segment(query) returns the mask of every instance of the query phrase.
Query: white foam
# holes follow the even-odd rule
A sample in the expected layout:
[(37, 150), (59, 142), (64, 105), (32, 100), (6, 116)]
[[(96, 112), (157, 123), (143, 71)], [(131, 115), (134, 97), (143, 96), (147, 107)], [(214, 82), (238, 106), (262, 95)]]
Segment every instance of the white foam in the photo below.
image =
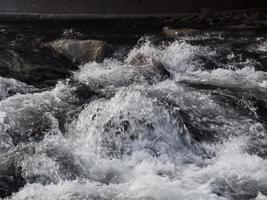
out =
[(257, 50), (263, 52), (267, 52), (267, 41), (263, 42), (262, 44), (258, 45)]
[(266, 88), (265, 86), (267, 78), (267, 73), (261, 71), (257, 71), (252, 67), (245, 67), (241, 69), (223, 69), (221, 68), (210, 71), (199, 70), (197, 71), (181, 75), (177, 75), (177, 81), (185, 81), (191, 83), (195, 83), (204, 84), (228, 88), (237, 88), (246, 90), (251, 89), (249, 90), (260, 91), (265, 92)]
[(259, 193), (255, 200), (267, 200), (267, 196), (266, 196), (259, 192)]
[[(23, 189), (11, 198), (15, 200), (30, 199), (42, 200), (55, 199), (64, 199), (68, 200), (75, 199), (89, 199), (87, 198), (114, 199), (168, 199), (173, 200), (180, 199), (189, 200), (198, 199), (223, 200), (228, 198), (217, 195), (212, 191), (227, 188), (232, 188), (237, 194), (252, 193), (258, 193), (257, 188), (266, 188), (267, 178), (266, 174), (267, 162), (259, 157), (246, 154), (242, 149), (246, 144), (246, 140), (235, 139), (220, 146), (220, 150), (217, 157), (209, 161), (208, 165), (203, 167), (192, 164), (180, 168), (170, 163), (163, 163), (157, 159), (142, 153), (140, 161), (140, 155), (134, 155), (123, 161), (113, 160), (95, 160), (96, 167), (104, 173), (113, 173), (115, 171), (125, 178), (112, 177), (118, 181), (107, 185), (93, 181), (87, 180), (66, 181), (55, 184), (50, 184), (45, 186), (37, 184), (29, 184)], [(101, 175), (99, 170), (98, 174), (95, 168), (91, 173), (97, 173), (94, 175)], [(257, 198), (261, 200), (264, 196), (259, 194)], [(254, 186), (246, 184), (254, 182)], [(128, 168), (122, 167), (129, 164)], [(215, 188), (220, 186), (223, 188)]]
[[(170, 71), (174, 71), (176, 73), (183, 73), (187, 72), (194, 71), (199, 68), (200, 64), (194, 57), (197, 55), (208, 55), (215, 54), (204, 47), (203, 48), (192, 46), (185, 42), (180, 42), (176, 41), (167, 45), (162, 45), (158, 47), (154, 46), (148, 41), (141, 45), (131, 50), (126, 59), (122, 62), (112, 59), (107, 59), (102, 63), (88, 63), (80, 67), (80, 70), (74, 73), (75, 79), (83, 83), (85, 83), (93, 87), (100, 86), (121, 86), (125, 85), (130, 82), (144, 82), (146, 76), (153, 75), (153, 68), (150, 67), (156, 63), (161, 64)], [(134, 66), (132, 62), (137, 56), (142, 57), (144, 63), (142, 67), (140, 66)]]
[[(14, 195), (12, 199), (16, 200), (37, 199), (35, 200), (64, 199), (68, 200), (75, 199), (80, 200), (93, 198), (106, 199), (167, 199), (174, 200), (178, 199), (189, 200), (198, 199), (223, 200), (230, 199), (215, 193), (226, 188), (233, 188), (236, 194), (252, 193), (265, 192), (264, 188), (267, 188), (267, 161), (257, 156), (247, 154), (245, 148), (248, 144), (249, 135), (260, 134), (256, 132), (261, 130), (260, 125), (247, 121), (242, 117), (238, 119), (229, 117), (235, 113), (225, 107), (222, 111), (209, 97), (200, 93), (188, 92), (184, 90), (170, 81), (166, 81), (158, 85), (152, 86), (152, 90), (168, 89), (173, 91), (173, 95), (177, 94), (185, 101), (182, 105), (186, 106), (190, 98), (197, 105), (202, 105), (197, 109), (203, 112), (216, 112), (225, 124), (220, 131), (238, 131), (237, 136), (230, 137), (224, 143), (211, 146), (216, 153), (216, 157), (209, 159), (205, 159), (199, 164), (199, 158), (195, 157), (189, 163), (183, 162), (172, 162), (171, 156), (177, 154), (178, 161), (184, 159), (182, 155), (192, 157), (192, 153), (184, 148), (172, 151), (172, 145), (181, 145), (179, 140), (172, 140), (179, 131), (169, 124), (172, 119), (153, 99), (148, 99), (142, 91), (149, 91), (149, 88), (144, 88), (140, 86), (122, 89), (110, 100), (98, 100), (87, 105), (69, 130), (67, 138), (63, 143), (61, 136), (49, 142), (57, 143), (62, 146), (72, 154), (78, 163), (82, 163), (82, 167), (85, 177), (72, 181), (63, 181), (47, 185), (31, 184), (26, 185), (22, 190)], [(100, 153), (106, 150), (99, 142), (103, 139), (104, 126), (110, 121), (114, 123), (108, 131), (111, 143), (115, 136), (116, 127), (122, 119), (128, 119), (132, 124), (138, 119), (145, 119), (151, 123), (159, 133), (158, 137), (163, 137), (171, 146), (162, 146), (169, 149), (168, 153), (157, 158), (143, 147), (151, 142), (144, 127), (139, 130), (138, 123), (133, 131), (142, 133), (142, 143), (131, 143), (126, 139), (122, 144), (118, 137), (116, 145), (134, 145), (134, 152), (119, 159), (111, 158)], [(246, 184), (253, 183), (254, 188)], [(249, 134), (244, 134), (248, 130)], [(129, 117), (126, 112), (130, 113)], [(37, 173), (41, 173), (43, 169)]]
[[(58, 127), (58, 123), (53, 115), (53, 111), (59, 110), (63, 108), (65, 109), (69, 107), (68, 100), (70, 103), (72, 98), (76, 98), (70, 95), (71, 88), (62, 83), (58, 83), (54, 90), (38, 93), (28, 94), (19, 94), (0, 101), (0, 111), (1, 115), (0, 119), (0, 136), (1, 140), (8, 143), (8, 147), (13, 147), (10, 133), (12, 134), (16, 133), (18, 137), (23, 137), (23, 134), (35, 128), (38, 130), (39, 127), (34, 127), (36, 122), (38, 126), (47, 123), (51, 125), (51, 133), (60, 133)], [(6, 144), (5, 143), (0, 146), (0, 148), (4, 148)], [(2, 149), (4, 153), (8, 149), (4, 150)]]
[(183, 41), (177, 41), (167, 44), (163, 44), (160, 46), (156, 46), (147, 41), (142, 45), (133, 49), (131, 51), (126, 59), (126, 62), (130, 62), (136, 55), (140, 54), (151, 60), (155, 60), (156, 62), (161, 63), (169, 70), (178, 73), (189, 72), (198, 69), (199, 65), (198, 61), (194, 60), (195, 55), (206, 55), (206, 56), (215, 54), (214, 52), (205, 47), (194, 46), (187, 43)]
[[(230, 105), (219, 102), (212, 98), (212, 94), (206, 91), (197, 91), (183, 86), (180, 82), (201, 83), (224, 87), (265, 92), (266, 73), (247, 66), (242, 69), (219, 69), (207, 71), (200, 69), (198, 62), (193, 59), (195, 55), (215, 54), (206, 48), (195, 47), (184, 42), (175, 42), (157, 47), (147, 42), (131, 51), (125, 61), (119, 62), (108, 58), (104, 63), (89, 63), (81, 67), (79, 71), (74, 74), (75, 79), (88, 85), (101, 83), (107, 86), (117, 81), (127, 81), (135, 76), (134, 67), (131, 62), (136, 55), (141, 54), (147, 58), (149, 63), (156, 61), (162, 64), (176, 76), (176, 80), (168, 80), (151, 86), (140, 82), (121, 87), (116, 90), (115, 96), (105, 99), (97, 99), (85, 105), (75, 119), (67, 126), (65, 135), (48, 136), (38, 144), (38, 152), (28, 160), (22, 161), (22, 170), (25, 177), (38, 176), (46, 176), (51, 179), (51, 183), (43, 184), (28, 184), (20, 191), (12, 196), (11, 200), (46, 200), (53, 199), (57, 200), (112, 199), (116, 200), (133, 199), (178, 200), (225, 200), (240, 196), (248, 197), (252, 196), (260, 200), (264, 199), (267, 192), (267, 160), (256, 155), (249, 154), (247, 150), (254, 138), (263, 138), (266, 134), (266, 129), (261, 123), (247, 115), (242, 114), (235, 108)], [(39, 108), (43, 107), (48, 108), (59, 105), (68, 106), (62, 99), (69, 98), (71, 88), (63, 84), (59, 84), (56, 89), (39, 94), (23, 95), (17, 95), (0, 102), (0, 106), (3, 120), (11, 117), (11, 121), (16, 121), (15, 116), (25, 111), (25, 107)], [(60, 171), (60, 162), (46, 155), (43, 151), (50, 145), (58, 146), (67, 153), (74, 164), (78, 166), (81, 173), (75, 180), (62, 175)], [(179, 111), (185, 112), (188, 116), (191, 124), (212, 133), (219, 140), (214, 142), (196, 142), (179, 116)]]

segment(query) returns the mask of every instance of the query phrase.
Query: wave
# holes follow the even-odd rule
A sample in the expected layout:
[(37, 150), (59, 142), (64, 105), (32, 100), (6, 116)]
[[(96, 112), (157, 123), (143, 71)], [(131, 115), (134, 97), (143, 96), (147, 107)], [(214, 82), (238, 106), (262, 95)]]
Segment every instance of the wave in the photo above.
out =
[[(266, 100), (266, 72), (256, 70), (254, 59), (234, 59), (236, 53), (227, 47), (225, 62), (216, 59), (223, 49), (176, 40), (156, 44), (149, 40), (145, 40), (133, 48), (123, 60), (108, 58), (101, 63), (92, 62), (81, 66), (71, 78), (60, 82), (52, 89), (30, 93), (32, 90), (17, 93), (0, 101), (0, 133), (1, 140), (0, 189), (13, 194), (5, 199), (16, 200), (34, 199), (38, 200), (55, 199), (61, 200), (106, 199), (182, 199), (186, 200), (199, 199), (222, 200), (231, 199), (264, 199), (267, 193), (266, 128), (266, 121), (261, 119), (265, 112)], [(16, 82), (11, 83), (24, 90), (26, 86)], [(220, 36), (220, 42), (226, 39)], [(3, 91), (8, 90), (8, 85)]]

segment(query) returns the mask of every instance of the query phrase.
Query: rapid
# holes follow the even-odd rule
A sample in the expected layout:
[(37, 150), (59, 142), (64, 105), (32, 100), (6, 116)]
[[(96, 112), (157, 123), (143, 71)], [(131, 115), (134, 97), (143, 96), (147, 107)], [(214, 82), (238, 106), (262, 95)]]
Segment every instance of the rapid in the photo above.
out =
[[(79, 65), (77, 69), (72, 69), (69, 76), (58, 80), (56, 84), (43, 87), (10, 77), (0, 76), (0, 192), (4, 200), (110, 200), (243, 200), (267, 200), (267, 37), (266, 33), (250, 32), (204, 31), (195, 34), (169, 39), (155, 34), (137, 35), (131, 44), (124, 42), (114, 45), (113, 54), (100, 62), (90, 62)], [(1, 39), (5, 45), (13, 45)]]

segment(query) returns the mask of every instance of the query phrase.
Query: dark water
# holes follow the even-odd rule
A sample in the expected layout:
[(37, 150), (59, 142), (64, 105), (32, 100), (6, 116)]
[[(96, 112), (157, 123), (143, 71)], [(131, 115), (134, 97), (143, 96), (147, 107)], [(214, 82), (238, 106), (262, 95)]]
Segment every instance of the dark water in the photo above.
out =
[[(3, 198), (18, 200), (45, 200), (126, 199), (199, 200), (252, 199), (263, 200), (267, 199), (267, 110), (267, 32), (245, 31), (204, 31), (188, 36), (181, 36), (175, 39), (167, 39), (155, 30), (147, 33), (133, 32), (118, 34), (114, 31), (89, 30), (89, 28), (73, 29), (56, 27), (10, 26), (1, 27), (0, 107), (0, 193)], [(92, 38), (106, 40), (113, 48), (112, 54), (101, 63), (89, 63), (77, 66), (62, 56), (53, 54), (42, 45), (61, 37), (85, 39)], [(19, 72), (13, 69), (18, 66), (29, 71)], [(42, 73), (42, 77), (39, 71), (33, 73), (35, 65)]]

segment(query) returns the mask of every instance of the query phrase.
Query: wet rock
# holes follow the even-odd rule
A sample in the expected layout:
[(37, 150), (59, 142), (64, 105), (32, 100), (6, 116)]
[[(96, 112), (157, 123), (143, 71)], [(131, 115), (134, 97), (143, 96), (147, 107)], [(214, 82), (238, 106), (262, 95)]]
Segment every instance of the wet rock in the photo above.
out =
[(137, 66), (135, 67), (137, 71), (139, 71), (145, 79), (147, 81), (151, 84), (155, 83), (153, 82), (162, 81), (167, 79), (171, 76), (168, 70), (164, 68), (164, 66), (160, 63), (155, 63), (155, 61), (152, 65), (144, 66)]
[(106, 94), (103, 94), (99, 91), (95, 91), (93, 90), (89, 87), (87, 85), (76, 82), (74, 82), (76, 85), (76, 90), (74, 92), (75, 94), (73, 95), (77, 96), (77, 98), (79, 101), (79, 105), (83, 105), (84, 103), (89, 102), (93, 99), (98, 98), (105, 98), (106, 96)]
[(77, 69), (71, 62), (59, 55), (55, 54), (51, 51), (46, 49), (36, 51), (28, 49), (21, 50), (9, 48), (0, 49), (0, 75), (7, 78), (13, 78), (34, 86), (38, 87), (51, 86), (56, 84), (59, 79), (64, 78), (71, 75), (70, 69), (71, 70)]
[(47, 44), (47, 46), (51, 47), (58, 52), (64, 55), (68, 58), (72, 60), (81, 64), (82, 63), (86, 63), (91, 61), (95, 61), (99, 62), (103, 60), (103, 59), (106, 54), (108, 48), (106, 43), (102, 41), (98, 40), (87, 40), (67, 39), (60, 39), (58, 40)]
[(187, 28), (181, 29), (172, 28), (168, 27), (164, 27), (163, 30), (163, 34), (168, 37), (174, 37), (187, 35), (191, 35), (200, 32), (198, 31), (200, 30)]

